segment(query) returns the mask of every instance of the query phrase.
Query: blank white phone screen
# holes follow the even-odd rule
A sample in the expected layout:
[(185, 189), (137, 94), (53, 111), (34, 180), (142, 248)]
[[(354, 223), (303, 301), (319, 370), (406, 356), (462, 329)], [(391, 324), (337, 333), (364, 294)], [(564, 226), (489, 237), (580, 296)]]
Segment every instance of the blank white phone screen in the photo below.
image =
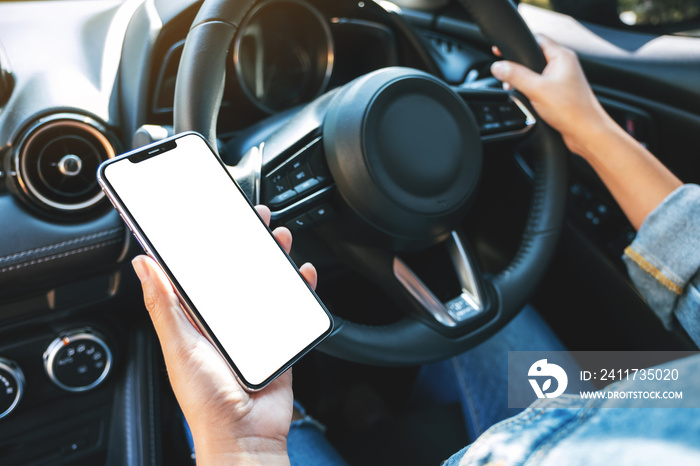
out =
[(105, 177), (146, 237), (246, 381), (258, 386), (331, 328), (331, 320), (250, 206), (204, 141), (196, 135), (187, 135), (178, 139), (176, 148), (136, 163), (125, 158), (105, 167)]

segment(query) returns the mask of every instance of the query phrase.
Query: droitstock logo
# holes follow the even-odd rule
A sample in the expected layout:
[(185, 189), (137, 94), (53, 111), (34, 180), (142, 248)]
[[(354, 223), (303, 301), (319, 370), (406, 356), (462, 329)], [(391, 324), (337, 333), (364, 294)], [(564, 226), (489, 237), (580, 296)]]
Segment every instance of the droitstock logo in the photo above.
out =
[[(531, 366), (528, 372), (528, 377), (536, 377), (528, 379), (537, 397), (541, 399), (546, 398), (555, 398), (564, 393), (568, 384), (568, 378), (566, 373), (559, 365), (547, 362), (547, 359), (540, 359)], [(556, 379), (557, 385), (554, 391), (548, 392), (552, 385), (552, 378)], [(537, 381), (542, 378), (542, 385)]]

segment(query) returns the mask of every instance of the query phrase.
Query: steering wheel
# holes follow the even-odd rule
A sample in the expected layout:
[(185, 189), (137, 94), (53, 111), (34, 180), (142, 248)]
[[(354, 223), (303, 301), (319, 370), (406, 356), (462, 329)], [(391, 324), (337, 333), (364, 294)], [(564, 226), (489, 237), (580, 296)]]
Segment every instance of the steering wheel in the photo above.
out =
[[(498, 89), (482, 90), (453, 88), (429, 73), (409, 68), (393, 67), (374, 71), (323, 95), (306, 106), (258, 147), (251, 149), (231, 172), (254, 201), (270, 205), (274, 219), (283, 222), (294, 218), (303, 224), (309, 211), (320, 215), (331, 208), (337, 218), (318, 229), (338, 256), (380, 285), (408, 314), (394, 324), (369, 326), (336, 317), (336, 330), (318, 349), (344, 359), (372, 365), (414, 365), (439, 360), (461, 353), (489, 337), (511, 320), (528, 300), (550, 262), (562, 224), (566, 191), (566, 151), (559, 135), (539, 121), (520, 95)], [(481, 273), (459, 229), (479, 181), (482, 162), (482, 144), (491, 139), (520, 137), (529, 132), (535, 153), (532, 202), (518, 251), (506, 269), (490, 277)], [(205, 0), (188, 34), (178, 72), (175, 92), (174, 115), (175, 132), (194, 130), (204, 135), (216, 148), (216, 123), (223, 93), (227, 57), (236, 32), (256, 2), (252, 0)], [(460, 0), (487, 38), (499, 47), (504, 57), (542, 72), (546, 63), (538, 44), (510, 0)], [(455, 270), (449, 270), (462, 289), (454, 297), (440, 299), (401, 257), (407, 251), (420, 251), (439, 243), (445, 243)]]

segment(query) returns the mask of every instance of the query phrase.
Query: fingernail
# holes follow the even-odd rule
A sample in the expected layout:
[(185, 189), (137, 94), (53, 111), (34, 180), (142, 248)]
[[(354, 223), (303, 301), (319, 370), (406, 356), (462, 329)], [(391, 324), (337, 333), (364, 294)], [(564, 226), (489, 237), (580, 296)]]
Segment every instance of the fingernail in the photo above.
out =
[(142, 283), (148, 279), (149, 275), (149, 271), (147, 266), (146, 266), (142, 257), (137, 257), (132, 260), (132, 265), (139, 279)]
[(491, 67), (491, 71), (492, 75), (498, 79), (500, 79), (507, 75), (510, 70), (510, 65), (506, 62), (502, 61), (498, 61), (493, 63)]

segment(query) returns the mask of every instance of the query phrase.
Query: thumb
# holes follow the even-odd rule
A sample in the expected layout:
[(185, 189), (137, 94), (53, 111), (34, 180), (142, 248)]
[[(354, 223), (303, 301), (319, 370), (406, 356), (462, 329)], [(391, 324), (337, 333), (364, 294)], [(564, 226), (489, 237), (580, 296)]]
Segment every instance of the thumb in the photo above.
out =
[(520, 64), (508, 61), (497, 61), (491, 65), (491, 72), (494, 77), (501, 81), (509, 84), (529, 97), (531, 93), (535, 92), (542, 79), (541, 75)]
[(190, 322), (180, 306), (179, 300), (173, 290), (172, 286), (162, 270), (151, 258), (142, 255), (137, 257), (131, 262), (142, 285), (145, 305), (148, 311), (165, 353), (169, 349), (178, 350), (174, 347), (194, 336), (199, 334)]

